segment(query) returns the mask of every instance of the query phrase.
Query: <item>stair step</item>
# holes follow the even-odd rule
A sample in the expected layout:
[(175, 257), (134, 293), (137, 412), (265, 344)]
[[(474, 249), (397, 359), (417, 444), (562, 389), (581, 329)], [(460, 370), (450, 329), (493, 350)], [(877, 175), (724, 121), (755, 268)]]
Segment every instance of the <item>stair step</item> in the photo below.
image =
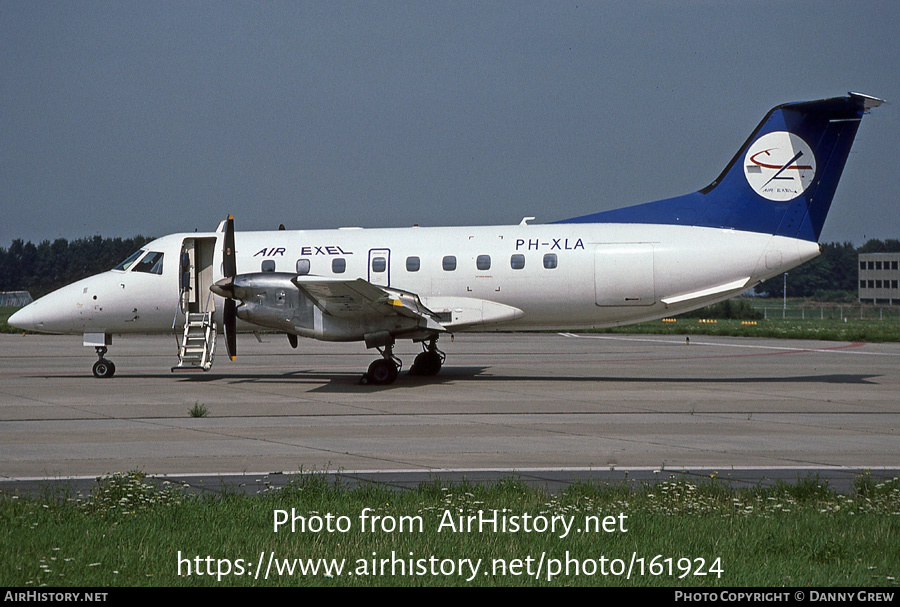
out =
[(207, 371), (211, 366), (215, 348), (216, 334), (215, 325), (212, 321), (212, 313), (191, 313), (187, 314), (178, 355), (179, 363), (172, 370), (194, 371), (198, 370)]

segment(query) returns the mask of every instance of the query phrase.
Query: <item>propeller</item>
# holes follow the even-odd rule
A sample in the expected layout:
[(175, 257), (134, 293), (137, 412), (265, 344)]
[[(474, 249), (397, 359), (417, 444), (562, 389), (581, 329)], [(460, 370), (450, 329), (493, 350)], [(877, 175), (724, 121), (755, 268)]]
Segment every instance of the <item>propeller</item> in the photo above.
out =
[[(237, 351), (236, 336), (236, 326), (238, 293), (244, 297), (244, 289), (240, 287), (236, 288), (235, 281), (237, 274), (235, 250), (234, 218), (230, 213), (225, 223), (225, 231), (223, 241), (222, 260), (223, 278), (210, 287), (211, 292), (224, 298), (223, 321), (227, 352), (233, 362), (236, 358)], [(288, 334), (288, 340), (292, 348), (297, 348), (298, 344), (297, 334)], [(280, 229), (284, 229), (282, 225)]]
[(234, 278), (236, 274), (235, 242), (234, 233), (234, 218), (230, 213), (226, 221), (223, 245), (223, 272), (224, 278), (210, 288), (213, 292), (225, 298), (223, 316), (227, 352), (233, 362), (236, 358), (236, 303), (234, 297)]

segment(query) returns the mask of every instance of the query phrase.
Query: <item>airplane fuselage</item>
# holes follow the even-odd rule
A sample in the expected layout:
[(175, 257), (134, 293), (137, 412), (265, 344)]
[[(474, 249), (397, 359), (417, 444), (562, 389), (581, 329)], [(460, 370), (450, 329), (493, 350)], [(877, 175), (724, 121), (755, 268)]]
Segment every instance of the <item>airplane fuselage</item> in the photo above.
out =
[[(627, 224), (551, 224), (474, 227), (412, 228), (237, 232), (235, 250), (238, 273), (267, 273), (362, 279), (376, 285), (417, 293), (426, 307), (445, 316), (447, 329), (465, 331), (598, 328), (643, 321), (683, 312), (732, 296), (818, 255), (818, 244), (803, 240), (728, 229)], [(221, 279), (221, 233), (172, 234), (149, 243), (143, 249), (164, 254), (161, 274), (117, 269), (76, 282), (42, 299), (32, 312), (43, 321), (33, 328), (54, 333), (170, 333), (180, 323), (179, 260), (185, 240), (216, 239), (212, 279)], [(338, 335), (339, 340), (362, 339), (361, 335)], [(204, 293), (200, 297), (222, 298)]]

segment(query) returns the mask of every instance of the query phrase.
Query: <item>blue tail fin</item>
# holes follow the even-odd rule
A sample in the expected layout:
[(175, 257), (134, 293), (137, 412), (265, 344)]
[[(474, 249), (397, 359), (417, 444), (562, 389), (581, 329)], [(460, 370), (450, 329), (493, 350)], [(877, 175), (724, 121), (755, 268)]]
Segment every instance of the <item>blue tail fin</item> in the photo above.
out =
[(683, 196), (564, 220), (557, 223), (645, 223), (727, 228), (785, 236), (813, 241), (818, 240), (863, 113), (883, 103), (879, 99), (851, 92), (847, 97), (780, 105), (770, 111), (716, 180), (698, 192)]

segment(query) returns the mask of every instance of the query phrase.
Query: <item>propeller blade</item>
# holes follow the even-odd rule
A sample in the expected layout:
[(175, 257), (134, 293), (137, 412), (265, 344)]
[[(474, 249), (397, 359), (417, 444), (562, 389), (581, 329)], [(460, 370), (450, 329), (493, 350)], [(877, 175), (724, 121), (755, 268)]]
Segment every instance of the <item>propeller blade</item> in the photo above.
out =
[(298, 346), (298, 342), (297, 335), (291, 333), (287, 333), (287, 337), (290, 344), (292, 348), (296, 349)]
[(234, 225), (234, 218), (230, 213), (227, 219), (223, 247), (223, 273), (225, 277), (234, 277), (236, 273), (235, 244)]
[(224, 301), (224, 330), (226, 341), (226, 346), (229, 357), (233, 362), (236, 358), (237, 349), (236, 342), (236, 305), (233, 299), (229, 298)]
[(225, 333), (227, 353), (233, 362), (236, 358), (237, 351), (236, 338), (236, 303), (234, 297), (234, 278), (237, 272), (236, 267), (234, 223), (233, 215), (229, 214), (226, 222), (223, 243), (223, 272), (224, 278), (210, 287), (213, 292), (225, 298), (223, 314), (223, 328)]

